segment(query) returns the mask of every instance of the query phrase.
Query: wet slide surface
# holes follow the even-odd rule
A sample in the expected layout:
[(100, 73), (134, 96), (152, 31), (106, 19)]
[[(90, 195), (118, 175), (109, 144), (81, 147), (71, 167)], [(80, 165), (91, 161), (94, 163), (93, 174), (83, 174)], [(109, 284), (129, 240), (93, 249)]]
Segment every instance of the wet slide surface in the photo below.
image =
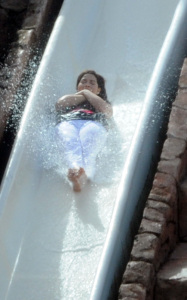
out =
[[(43, 300), (76, 299), (85, 300), (90, 299), (93, 285), (105, 243), (116, 201), (121, 187), (120, 182), (126, 159), (142, 108), (147, 88), (161, 48), (171, 23), (176, 8), (179, 1), (175, 0), (161, 0), (119, 0), (115, 2), (111, 0), (89, 0), (89, 5), (85, 5), (85, 0), (65, 0), (45, 52), (28, 101), (17, 138), (1, 189), (0, 210), (0, 300)], [(114, 106), (114, 127), (109, 136), (107, 144), (98, 158), (97, 167), (97, 174), (93, 182), (86, 186), (84, 190), (78, 194), (73, 193), (71, 187), (65, 178), (66, 170), (62, 155), (58, 149), (54, 131), (55, 123), (54, 104), (59, 97), (65, 94), (75, 92), (76, 77), (83, 69), (94, 69), (108, 80), (106, 85), (108, 96)]]

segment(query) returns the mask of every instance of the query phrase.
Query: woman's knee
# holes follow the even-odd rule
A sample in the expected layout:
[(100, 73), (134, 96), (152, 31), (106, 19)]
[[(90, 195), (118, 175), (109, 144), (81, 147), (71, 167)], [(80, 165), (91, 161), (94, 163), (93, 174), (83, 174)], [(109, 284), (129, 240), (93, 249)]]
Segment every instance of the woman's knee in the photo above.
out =
[(56, 134), (61, 138), (65, 139), (69, 139), (73, 138), (77, 136), (77, 132), (73, 125), (72, 125), (67, 122), (63, 122), (58, 125), (57, 124), (56, 130)]
[(99, 136), (104, 136), (102, 135), (106, 134), (106, 129), (100, 124), (96, 122), (89, 122), (81, 129), (80, 134), (80, 135), (89, 137), (90, 136), (94, 136), (98, 137)]
[(104, 145), (107, 137), (107, 131), (103, 127), (92, 124), (92, 126), (88, 126), (88, 127), (81, 131), (80, 136), (81, 141), (83, 148), (86, 147), (90, 147), (97, 148)]

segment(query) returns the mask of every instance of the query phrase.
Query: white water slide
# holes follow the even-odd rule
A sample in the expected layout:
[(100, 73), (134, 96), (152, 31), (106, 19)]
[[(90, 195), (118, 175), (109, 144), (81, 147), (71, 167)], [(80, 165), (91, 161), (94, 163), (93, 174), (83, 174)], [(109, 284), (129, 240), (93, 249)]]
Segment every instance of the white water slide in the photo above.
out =
[[(55, 25), (44, 54), (29, 97), (1, 188), (0, 205), (0, 300), (103, 300), (108, 299), (120, 262), (128, 255), (133, 217), (151, 165), (157, 141), (157, 137), (173, 85), (176, 87), (177, 75), (182, 64), (184, 56), (187, 13), (187, 1), (167, 0), (65, 0)], [(74, 92), (76, 77), (83, 69), (94, 69), (106, 78), (108, 97), (113, 104), (115, 126), (108, 139), (107, 145), (98, 158), (97, 165), (97, 174), (93, 182), (80, 193), (75, 194), (66, 179), (66, 172), (62, 156), (57, 147), (54, 134), (54, 104), (61, 95)]]

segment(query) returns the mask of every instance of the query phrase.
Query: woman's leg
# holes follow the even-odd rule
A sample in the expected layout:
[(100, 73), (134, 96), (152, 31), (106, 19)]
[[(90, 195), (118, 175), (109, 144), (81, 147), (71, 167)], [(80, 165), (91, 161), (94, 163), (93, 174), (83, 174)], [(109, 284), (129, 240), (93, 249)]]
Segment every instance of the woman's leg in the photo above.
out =
[(79, 134), (82, 146), (82, 148), (84, 163), (86, 173), (89, 178), (93, 178), (94, 174), (95, 174), (96, 158), (99, 152), (100, 152), (104, 145), (106, 141), (107, 137), (107, 131), (99, 122), (91, 121), (87, 121), (81, 129)]
[(82, 158), (82, 149), (81, 142), (79, 136), (79, 132), (81, 124), (82, 123), (78, 120), (70, 122), (63, 122), (58, 125), (57, 124), (56, 131), (58, 139), (58, 143), (64, 154), (65, 155), (66, 163), (68, 166), (68, 179), (72, 182), (73, 186), (73, 190), (77, 192), (80, 192), (83, 186), (86, 182), (87, 181), (87, 177), (84, 168), (84, 162)]
[(79, 127), (76, 127), (74, 123), (64, 121), (57, 125), (56, 130), (58, 141), (59, 146), (65, 156), (66, 163), (69, 168), (73, 168), (84, 167), (84, 163), (82, 159), (82, 149), (81, 142), (79, 136)]
[(68, 179), (72, 182), (73, 186), (73, 190), (76, 192), (80, 192), (83, 187), (86, 183), (87, 181), (87, 176), (84, 169), (81, 167), (79, 168), (70, 168), (68, 171)]

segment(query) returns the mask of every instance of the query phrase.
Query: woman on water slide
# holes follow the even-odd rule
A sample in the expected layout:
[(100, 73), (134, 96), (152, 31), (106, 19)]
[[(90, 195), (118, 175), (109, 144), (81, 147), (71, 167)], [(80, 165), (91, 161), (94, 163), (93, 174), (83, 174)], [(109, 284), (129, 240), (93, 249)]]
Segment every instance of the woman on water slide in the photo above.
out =
[(57, 119), (57, 124), (56, 129), (60, 144), (64, 152), (68, 168), (68, 173), (67, 175), (69, 180), (73, 185), (73, 190), (76, 192), (80, 192), (82, 188), (86, 183), (88, 179), (92, 179), (94, 175), (95, 171), (96, 158), (99, 152), (104, 146), (107, 136), (109, 120), (113, 114), (112, 106), (108, 100), (105, 88), (105, 81), (103, 77), (92, 70), (86, 70), (78, 76), (76, 85), (77, 91), (76, 93), (69, 95), (62, 96), (56, 103)]

